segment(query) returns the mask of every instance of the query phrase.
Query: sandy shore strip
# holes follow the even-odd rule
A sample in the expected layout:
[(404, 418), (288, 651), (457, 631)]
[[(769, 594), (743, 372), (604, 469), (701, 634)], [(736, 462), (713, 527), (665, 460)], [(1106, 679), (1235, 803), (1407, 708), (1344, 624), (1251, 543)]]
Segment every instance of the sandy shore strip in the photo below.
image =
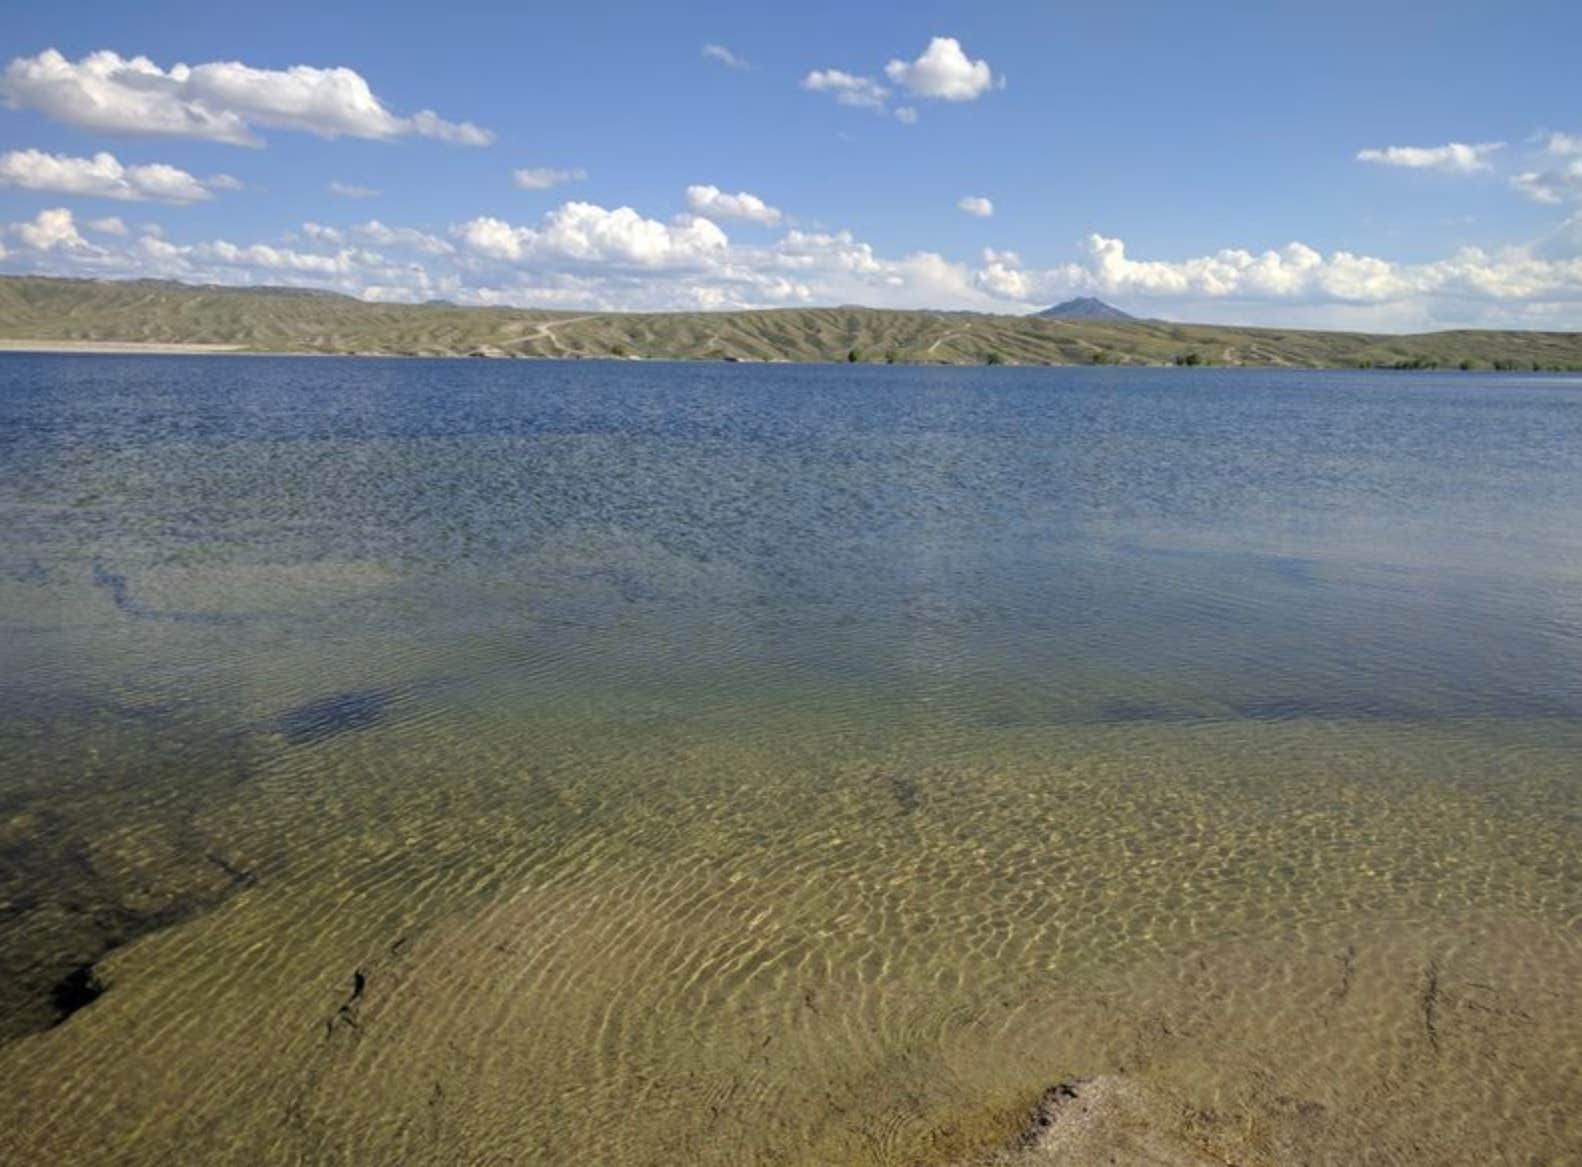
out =
[(245, 351), (244, 346), (229, 344), (179, 343), (121, 341), (99, 341), (0, 339), (0, 352), (35, 353), (93, 353), (117, 355), (149, 354), (158, 355), (206, 354), (225, 354)]

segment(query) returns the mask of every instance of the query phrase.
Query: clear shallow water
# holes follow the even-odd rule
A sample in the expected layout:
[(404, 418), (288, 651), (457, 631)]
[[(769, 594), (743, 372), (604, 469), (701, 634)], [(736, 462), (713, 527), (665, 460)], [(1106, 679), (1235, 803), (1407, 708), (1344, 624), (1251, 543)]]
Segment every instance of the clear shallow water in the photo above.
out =
[(1582, 382), (1547, 378), (1174, 370), (929, 370), (673, 365), (8, 356), (0, 359), (0, 749), (0, 1073), (18, 1086), (0, 1105), (0, 1150), (135, 1162), (959, 1162), (1013, 1134), (1045, 1085), (1084, 1074), (1131, 1074), (1194, 1145), (1237, 1161), (1432, 1162), (1555, 1161), (1582, 1154), (1582, 461)]

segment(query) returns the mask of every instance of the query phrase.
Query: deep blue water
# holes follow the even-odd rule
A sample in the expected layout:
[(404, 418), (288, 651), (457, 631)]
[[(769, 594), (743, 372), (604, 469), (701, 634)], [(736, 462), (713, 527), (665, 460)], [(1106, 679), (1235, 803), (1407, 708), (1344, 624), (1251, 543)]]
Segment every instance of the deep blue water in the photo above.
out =
[[(442, 639), (457, 619), (511, 638), (558, 620), (602, 628), (636, 621), (659, 673), (790, 668), (881, 683), (896, 697), (970, 708), (996, 676), (1030, 687), (1016, 702), (1067, 717), (1575, 715), (1582, 711), (1577, 585), (1582, 573), (1582, 382), (1547, 377), (1235, 370), (928, 369), (672, 364), (8, 356), (0, 361), (0, 562), (14, 590), (9, 615), (34, 637), (50, 618), (209, 626), (211, 637), (309, 638), (322, 627), (433, 626)], [(168, 577), (257, 568), (254, 596), (234, 589), (194, 605)], [(318, 569), (380, 571), (380, 587), (325, 590), (283, 569)], [(697, 626), (751, 634), (710, 638), (682, 654), (672, 635)], [(40, 675), (13, 669), (6, 686), (40, 696)], [(646, 666), (627, 658), (595, 681), (606, 685)], [(28, 666), (49, 670), (48, 648)]]

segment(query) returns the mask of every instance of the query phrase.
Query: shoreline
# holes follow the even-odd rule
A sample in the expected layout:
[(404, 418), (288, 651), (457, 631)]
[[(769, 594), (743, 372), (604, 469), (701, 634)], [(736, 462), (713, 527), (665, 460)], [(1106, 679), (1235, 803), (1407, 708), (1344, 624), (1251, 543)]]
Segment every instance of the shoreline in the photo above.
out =
[(110, 355), (150, 354), (155, 355), (224, 355), (249, 352), (244, 346), (231, 344), (163, 342), (42, 340), (0, 338), (0, 353), (53, 354), (100, 353)]
[[(221, 343), (60, 340), (37, 340), (21, 338), (0, 338), (0, 355), (229, 356), (417, 360), (513, 361), (570, 363), (583, 362), (775, 365), (844, 365), (851, 363), (838, 358), (671, 356), (592, 354), (545, 354), (496, 351), (402, 352), (364, 350), (326, 351), (257, 348)], [(1531, 377), (1576, 377), (1577, 371), (1566, 369), (1460, 369), (1448, 365), (1419, 368), (1361, 367), (1342, 365), (1282, 363), (1277, 365), (1238, 363), (1185, 366), (1169, 361), (1132, 361), (1099, 366), (1073, 363), (1011, 361), (1000, 362), (999, 368), (1211, 369), (1217, 372), (1238, 371), (1380, 372), (1472, 373), (1487, 376), (1500, 373)], [(934, 368), (986, 368), (980, 362), (942, 361), (857, 361), (853, 367)]]

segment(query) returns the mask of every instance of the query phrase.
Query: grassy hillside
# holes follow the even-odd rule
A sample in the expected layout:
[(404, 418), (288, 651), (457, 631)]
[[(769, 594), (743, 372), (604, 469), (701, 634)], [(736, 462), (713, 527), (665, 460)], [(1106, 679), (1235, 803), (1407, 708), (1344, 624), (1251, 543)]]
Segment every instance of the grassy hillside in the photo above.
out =
[(196, 287), (157, 281), (95, 281), (0, 276), (0, 339), (232, 344), (251, 351), (423, 355), (717, 359), (976, 364), (1194, 363), (1243, 365), (1456, 367), (1582, 370), (1582, 333), (1463, 331), (1403, 336), (1175, 324), (1140, 320), (1057, 320), (1034, 317), (847, 308), (809, 308), (711, 313), (602, 314), (428, 305), (371, 304), (338, 295), (294, 290)]

